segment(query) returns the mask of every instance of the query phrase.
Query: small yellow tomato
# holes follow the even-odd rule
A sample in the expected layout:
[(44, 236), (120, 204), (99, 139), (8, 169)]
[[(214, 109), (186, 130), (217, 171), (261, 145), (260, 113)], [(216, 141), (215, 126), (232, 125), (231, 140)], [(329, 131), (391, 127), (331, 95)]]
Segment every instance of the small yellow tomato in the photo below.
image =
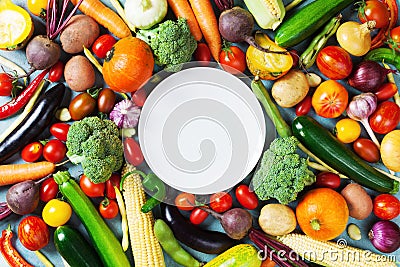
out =
[(27, 7), (28, 9), (33, 15), (45, 18), (46, 16), (47, 0), (27, 0)]
[(45, 205), (42, 211), (42, 217), (46, 224), (53, 227), (57, 227), (65, 224), (70, 218), (72, 214), (72, 209), (70, 205), (66, 202), (56, 199), (52, 199)]
[(356, 121), (352, 119), (348, 118), (345, 118), (340, 120), (336, 123), (335, 130), (336, 136), (341, 142), (345, 143), (349, 143), (353, 142), (358, 139), (361, 133), (361, 128), (360, 124)]

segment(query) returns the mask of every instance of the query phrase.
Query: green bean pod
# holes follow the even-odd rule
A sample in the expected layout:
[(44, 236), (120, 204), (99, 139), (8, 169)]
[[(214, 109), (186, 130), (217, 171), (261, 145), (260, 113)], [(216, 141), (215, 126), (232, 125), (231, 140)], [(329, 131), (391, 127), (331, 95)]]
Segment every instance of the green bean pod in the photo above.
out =
[(174, 236), (172, 231), (168, 225), (161, 219), (156, 219), (154, 226), (154, 231), (155, 235), (165, 252), (177, 263), (183, 266), (188, 267), (198, 267), (203, 265), (186, 251), (182, 247)]
[(400, 71), (400, 53), (397, 52), (389, 48), (377, 48), (368, 52), (364, 57), (365, 60), (372, 60), (378, 62), (384, 62), (391, 65), (395, 66), (398, 71)]
[(311, 67), (314, 63), (316, 59), (318, 53), (326, 44), (329, 39), (337, 30), (340, 24), (342, 17), (341, 13), (338, 16), (334, 17), (329, 21), (318, 35), (314, 37), (309, 45), (305, 51), (301, 55), (299, 60), (300, 66), (301, 66), (307, 69)]

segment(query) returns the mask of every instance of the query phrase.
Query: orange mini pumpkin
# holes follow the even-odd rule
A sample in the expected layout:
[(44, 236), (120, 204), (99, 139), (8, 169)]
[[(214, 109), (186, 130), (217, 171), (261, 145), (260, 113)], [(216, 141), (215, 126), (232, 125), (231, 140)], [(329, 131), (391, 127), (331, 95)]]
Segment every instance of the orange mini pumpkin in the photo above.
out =
[(138, 90), (142, 84), (146, 82), (151, 77), (154, 66), (154, 59), (152, 51), (149, 45), (140, 39), (135, 37), (126, 37), (118, 41), (107, 54), (103, 64), (103, 77), (105, 81), (114, 91), (126, 93)]
[(308, 191), (299, 202), (296, 208), (296, 215), (299, 226), (305, 234), (315, 239), (324, 241), (333, 239), (340, 235), (346, 228), (349, 216), (349, 212), (347, 204), (342, 195), (332, 189), (326, 188), (319, 188)]

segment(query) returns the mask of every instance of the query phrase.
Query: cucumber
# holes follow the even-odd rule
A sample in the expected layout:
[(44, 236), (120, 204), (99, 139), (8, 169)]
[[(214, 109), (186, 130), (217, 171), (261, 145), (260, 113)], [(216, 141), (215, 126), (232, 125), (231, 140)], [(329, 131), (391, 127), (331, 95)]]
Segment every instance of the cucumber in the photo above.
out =
[(317, 0), (312, 2), (299, 10), (283, 22), (276, 31), (275, 40), (276, 44), (282, 47), (291, 47), (298, 44), (315, 33), (320, 28), (324, 25), (341, 11), (355, 1), (351, 0)]
[(95, 250), (77, 230), (69, 226), (64, 225), (56, 228), (54, 232), (54, 241), (55, 247), (62, 257), (66, 260), (69, 265), (79, 267), (99, 267), (103, 266)]
[(222, 267), (220, 266), (227, 267), (260, 267), (262, 262), (260, 257), (258, 255), (258, 251), (253, 245), (249, 244), (239, 244), (227, 250), (213, 259), (202, 267)]
[(334, 169), (350, 178), (361, 185), (376, 191), (384, 193), (389, 193), (394, 194), (398, 192), (399, 188), (399, 182), (392, 179), (378, 171), (368, 164), (351, 150), (342, 143), (325, 128), (314, 119), (308, 116), (299, 116), (294, 119), (292, 126), (293, 135), (307, 148), (314, 154), (327, 164)]

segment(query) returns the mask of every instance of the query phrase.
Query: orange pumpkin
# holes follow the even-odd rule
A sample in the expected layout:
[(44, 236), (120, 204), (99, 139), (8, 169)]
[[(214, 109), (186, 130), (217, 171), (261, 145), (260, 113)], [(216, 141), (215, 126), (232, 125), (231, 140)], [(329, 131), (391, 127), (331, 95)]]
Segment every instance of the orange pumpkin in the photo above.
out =
[(154, 59), (152, 51), (149, 45), (140, 39), (135, 37), (126, 37), (118, 41), (107, 54), (103, 64), (103, 77), (108, 86), (115, 91), (124, 93), (133, 92), (139, 89), (141, 85), (147, 81), (152, 75), (154, 64)]
[(299, 226), (305, 234), (315, 239), (324, 241), (333, 239), (340, 235), (346, 228), (349, 216), (349, 209), (343, 196), (334, 190), (327, 188), (319, 188), (308, 191), (299, 202), (296, 208), (296, 215)]

